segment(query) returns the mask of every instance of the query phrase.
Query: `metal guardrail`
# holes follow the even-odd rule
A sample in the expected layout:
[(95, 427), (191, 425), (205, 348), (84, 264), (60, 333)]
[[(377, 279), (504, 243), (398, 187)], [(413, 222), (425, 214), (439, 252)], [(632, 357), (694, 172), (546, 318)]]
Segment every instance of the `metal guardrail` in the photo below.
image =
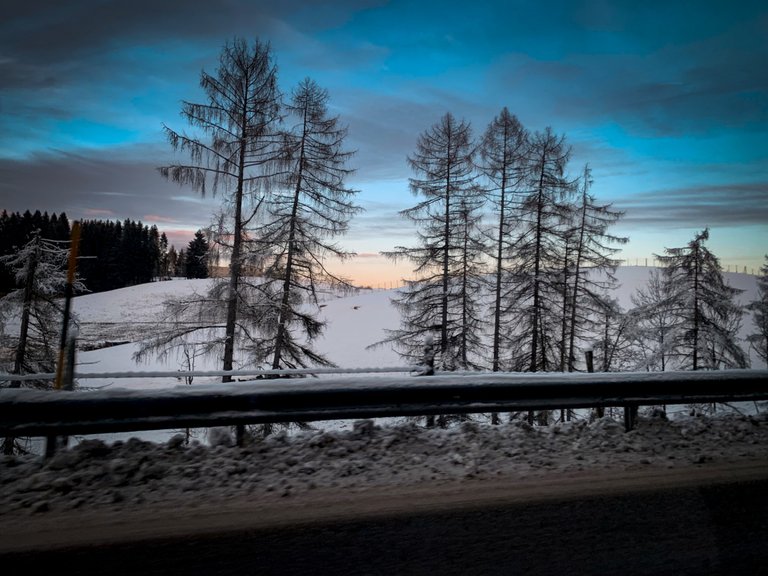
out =
[(768, 370), (733, 370), (712, 372), (538, 374), (484, 373), (467, 375), (439, 374), (427, 377), (395, 376), (373, 376), (365, 378), (277, 379), (235, 383), (186, 386), (157, 390), (42, 391), (27, 389), (0, 389), (0, 436), (48, 436), (233, 425), (403, 416), (622, 406), (661, 405), (768, 400)]
[[(419, 371), (414, 367), (399, 367), (357, 368), (321, 368), (279, 369), (271, 370), (257, 369), (226, 371), (222, 370), (164, 371), (131, 371), (109, 372), (78, 372), (72, 376), (76, 380), (99, 379), (121, 379), (164, 378), (175, 379), (189, 377), (214, 377), (229, 376), (233, 378), (275, 376), (304, 376), (350, 374), (393, 373), (409, 373)], [(55, 379), (56, 373), (15, 374), (11, 373), (0, 373), (0, 382), (29, 381), (46, 381)], [(465, 374), (469, 372), (455, 372), (453, 374)]]

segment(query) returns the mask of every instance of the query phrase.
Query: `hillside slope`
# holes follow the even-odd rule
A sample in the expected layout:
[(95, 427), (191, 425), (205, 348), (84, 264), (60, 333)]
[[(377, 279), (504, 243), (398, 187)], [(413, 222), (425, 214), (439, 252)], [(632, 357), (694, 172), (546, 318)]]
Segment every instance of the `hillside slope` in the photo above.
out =
[[(82, 322), (81, 347), (92, 348), (108, 343), (120, 345), (80, 353), (78, 371), (82, 373), (91, 372), (153, 370), (181, 370), (187, 368), (180, 358), (173, 356), (163, 363), (154, 359), (138, 366), (131, 357), (138, 347), (136, 343), (149, 334), (163, 319), (163, 302), (171, 297), (205, 292), (211, 280), (178, 280), (152, 283), (102, 293), (85, 295), (75, 298), (73, 309)], [(394, 295), (394, 290), (373, 291), (362, 290), (355, 294), (343, 295), (325, 295), (320, 305), (320, 316), (328, 325), (316, 342), (316, 348), (339, 366), (347, 368), (385, 367), (402, 365), (402, 361), (389, 345), (370, 350), (366, 348), (385, 337), (386, 330), (398, 327), (399, 317), (390, 300)], [(619, 285), (614, 295), (625, 310), (631, 307), (631, 296), (638, 286), (644, 285), (652, 268), (642, 267), (624, 267), (617, 270)], [(730, 285), (745, 291), (739, 297), (741, 303), (745, 304), (757, 297), (756, 277), (744, 274), (726, 273)], [(205, 359), (198, 358), (195, 365), (196, 369), (219, 369), (219, 362), (215, 358)], [(742, 339), (753, 330), (751, 316), (746, 314), (740, 335)], [(753, 361), (754, 368), (763, 366)], [(105, 382), (90, 382), (99, 386)]]

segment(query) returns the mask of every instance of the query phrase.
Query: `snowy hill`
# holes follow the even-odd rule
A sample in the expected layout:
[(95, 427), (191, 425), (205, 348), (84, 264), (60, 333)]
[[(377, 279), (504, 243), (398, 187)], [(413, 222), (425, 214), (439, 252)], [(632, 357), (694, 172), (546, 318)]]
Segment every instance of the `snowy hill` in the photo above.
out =
[[(179, 358), (170, 358), (166, 363), (153, 360), (137, 365), (131, 357), (137, 349), (137, 344), (162, 317), (163, 303), (167, 298), (206, 292), (210, 280), (177, 280), (152, 283), (102, 293), (79, 296), (75, 299), (74, 310), (82, 322), (81, 345), (89, 349), (107, 342), (117, 345), (106, 348), (81, 352), (78, 356), (78, 373), (157, 370), (172, 371), (183, 369)], [(355, 294), (341, 295), (325, 295), (320, 312), (328, 327), (316, 343), (316, 348), (339, 366), (345, 368), (389, 367), (402, 365), (400, 358), (388, 345), (369, 351), (368, 346), (382, 339), (386, 329), (398, 328), (399, 315), (390, 302), (395, 290), (372, 291), (362, 290)], [(639, 286), (644, 286), (653, 267), (622, 267), (617, 270), (619, 285), (614, 295), (624, 309), (631, 308), (631, 296)], [(757, 297), (757, 285), (755, 276), (735, 273), (725, 273), (727, 280), (733, 287), (744, 290), (739, 299), (743, 305)], [(196, 369), (220, 369), (215, 359), (198, 359)], [(740, 335), (743, 339), (752, 329), (751, 316), (747, 314), (744, 319)], [(178, 384), (166, 381), (156, 381), (157, 386)], [(89, 385), (104, 385), (108, 382), (89, 381)], [(753, 363), (753, 367), (763, 367)]]

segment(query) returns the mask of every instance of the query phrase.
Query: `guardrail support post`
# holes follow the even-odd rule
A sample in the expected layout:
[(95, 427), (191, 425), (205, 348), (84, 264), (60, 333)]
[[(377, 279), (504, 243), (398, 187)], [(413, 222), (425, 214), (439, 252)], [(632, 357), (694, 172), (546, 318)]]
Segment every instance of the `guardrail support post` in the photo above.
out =
[[(588, 373), (594, 373), (593, 351), (594, 350), (590, 349), (585, 351), (585, 359)], [(600, 418), (604, 417), (604, 408), (600, 406), (596, 408), (597, 417)]]
[(630, 405), (624, 405), (624, 415), (625, 431), (628, 432), (634, 429), (637, 417), (638, 407)]
[[(60, 369), (59, 376), (61, 389), (71, 392), (74, 388), (74, 372), (76, 348), (76, 334), (70, 334), (67, 338), (63, 353), (61, 357), (63, 365)], [(46, 439), (45, 458), (49, 458), (53, 456), (58, 448), (66, 448), (68, 444), (68, 436), (48, 436)]]
[[(436, 352), (433, 338), (431, 334), (426, 334), (424, 346), (424, 366), (423, 371), (418, 375), (423, 376), (433, 376), (435, 373), (434, 368), (434, 364)], [(425, 424), (427, 428), (433, 428), (436, 422), (436, 418), (434, 414), (426, 416), (426, 422)]]

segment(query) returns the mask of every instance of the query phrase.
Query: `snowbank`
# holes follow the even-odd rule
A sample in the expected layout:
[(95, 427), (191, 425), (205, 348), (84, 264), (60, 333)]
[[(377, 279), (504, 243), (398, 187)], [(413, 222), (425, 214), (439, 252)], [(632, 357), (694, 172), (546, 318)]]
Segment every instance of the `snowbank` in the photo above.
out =
[(243, 448), (234, 448), (227, 428), (210, 432), (207, 445), (196, 441), (187, 446), (179, 434), (162, 445), (134, 439), (109, 445), (99, 440), (86, 440), (46, 461), (33, 456), (7, 456), (0, 458), (0, 514), (33, 514), (82, 508), (120, 511), (134, 506), (194, 506), (202, 502), (209, 504), (236, 498), (280, 495), (285, 497), (319, 488), (364, 488), (436, 482), (459, 482), (471, 478), (526, 478), (586, 470), (621, 470), (646, 467), (669, 468), (681, 466), (733, 463), (746, 460), (768, 459), (768, 413), (753, 416), (729, 414), (668, 419), (658, 416), (641, 419), (636, 429), (626, 434), (620, 423), (607, 417), (591, 422), (581, 420), (545, 427), (532, 427), (521, 421), (494, 426), (469, 421), (450, 429), (425, 429), (412, 423), (381, 426), (369, 420), (355, 422), (351, 430), (311, 430), (292, 435), (281, 433), (257, 440)]

